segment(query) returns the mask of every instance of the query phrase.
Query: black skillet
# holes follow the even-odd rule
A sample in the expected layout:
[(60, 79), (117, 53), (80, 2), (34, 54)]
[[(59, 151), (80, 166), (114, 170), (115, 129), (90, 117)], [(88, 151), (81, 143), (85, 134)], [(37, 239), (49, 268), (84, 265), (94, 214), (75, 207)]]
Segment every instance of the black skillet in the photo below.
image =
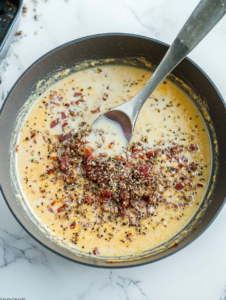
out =
[(23, 7), (23, 0), (0, 0), (0, 61), (5, 58), (6, 55), (8, 51), (10, 44), (12, 41), (14, 37), (15, 31), (16, 31), (18, 27), (22, 9)]
[[(24, 201), (17, 198), (15, 188), (15, 178), (11, 181), (10, 169), (14, 154), (14, 149), (10, 152), (10, 147), (15, 146), (12, 141), (12, 134), (15, 129), (19, 112), (29, 97), (36, 89), (38, 82), (49, 77), (57, 71), (69, 68), (87, 60), (106, 60), (113, 58), (120, 61), (125, 61), (129, 58), (143, 57), (154, 65), (158, 65), (168, 49), (168, 45), (149, 38), (128, 34), (103, 34), (83, 38), (68, 43), (59, 47), (48, 53), (38, 60), (20, 77), (11, 90), (1, 111), (0, 122), (0, 180), (2, 193), (8, 206), (15, 217), (24, 228), (28, 232), (43, 245), (54, 252), (70, 260), (91, 266), (116, 268), (123, 267), (130, 267), (145, 264), (159, 260), (178, 251), (196, 239), (212, 222), (218, 214), (224, 204), (226, 193), (226, 162), (225, 158), (226, 148), (225, 130), (226, 126), (226, 113), (224, 101), (213, 83), (205, 73), (193, 62), (187, 58), (178, 65), (172, 73), (175, 77), (170, 77), (183, 88), (189, 86), (200, 99), (194, 101), (203, 116), (209, 135), (212, 148), (212, 173), (207, 193), (198, 211), (182, 231), (161, 246), (133, 257), (124, 257), (108, 258), (88, 256), (73, 252), (48, 238), (39, 228), (36, 221), (24, 209)], [(192, 92), (191, 99), (195, 99)], [(216, 138), (218, 142), (218, 148), (216, 144)]]

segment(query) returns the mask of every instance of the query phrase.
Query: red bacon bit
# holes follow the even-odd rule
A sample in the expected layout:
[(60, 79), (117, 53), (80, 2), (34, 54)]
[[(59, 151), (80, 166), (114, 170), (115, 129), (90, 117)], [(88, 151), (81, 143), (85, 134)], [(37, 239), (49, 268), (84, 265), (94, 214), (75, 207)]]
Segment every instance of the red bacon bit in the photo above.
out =
[(84, 145), (84, 148), (83, 148), (85, 152), (87, 157), (91, 155), (93, 151), (93, 149), (91, 147), (87, 146)]
[(93, 202), (93, 199), (88, 195), (87, 194), (85, 198), (87, 203), (90, 204)]
[(185, 166), (182, 164), (178, 164), (178, 168), (181, 169)]
[(171, 148), (171, 151), (175, 153), (178, 153), (183, 151), (184, 149), (183, 145), (178, 145), (176, 146)]
[(49, 102), (52, 104), (58, 106), (60, 106), (60, 104), (52, 101)]
[(62, 212), (66, 210), (66, 205), (63, 205), (57, 209), (58, 214), (59, 213)]
[(119, 178), (121, 179), (119, 180), (125, 180), (126, 177), (123, 175), (122, 174)]
[(67, 109), (68, 107), (69, 109), (70, 105), (69, 103), (65, 103), (64, 105)]
[(37, 140), (35, 139), (33, 139), (34, 144), (37, 144)]
[(57, 201), (53, 201), (49, 204), (52, 206), (54, 206), (56, 202)]
[(69, 110), (70, 115), (72, 116), (76, 116), (77, 114), (77, 113), (71, 110)]
[(178, 145), (177, 150), (179, 152), (185, 151), (184, 150), (184, 146), (182, 145)]
[(171, 154), (167, 152), (166, 155), (167, 158), (171, 160), (173, 158)]
[(142, 175), (147, 176), (149, 176), (150, 171), (150, 167), (149, 166), (145, 166), (144, 169), (143, 167), (141, 171)]
[(45, 103), (45, 107), (48, 107), (49, 104), (47, 103)]
[(58, 135), (58, 137), (59, 141), (63, 141), (70, 138), (72, 136), (68, 133), (64, 135), (65, 134), (62, 134)]
[(73, 96), (76, 97), (82, 96), (82, 93), (78, 92), (75, 92)]
[(64, 157), (61, 161), (61, 170), (65, 170), (66, 169), (68, 165), (68, 161), (67, 157)]
[(52, 213), (54, 213), (54, 210), (50, 207), (48, 207), (48, 211)]
[(57, 119), (51, 122), (50, 127), (50, 128), (54, 128), (57, 124), (59, 124), (60, 119), (58, 117)]
[(30, 137), (30, 139), (34, 138), (36, 134), (37, 133), (33, 133)]
[(66, 116), (65, 112), (61, 112), (61, 119), (67, 119), (67, 114)]
[(47, 172), (48, 175), (52, 174), (53, 172), (54, 174), (54, 170), (52, 169), (48, 169)]
[(99, 107), (95, 110), (91, 110), (91, 113), (95, 113), (100, 112), (100, 107)]
[(98, 154), (102, 157), (107, 157), (109, 155), (105, 152), (101, 153)]
[(84, 127), (82, 126), (86, 125), (86, 122), (82, 122), (78, 124), (80, 125), (78, 126)]
[(86, 101), (84, 99), (80, 99), (75, 102), (77, 106), (78, 104), (79, 106), (80, 101), (81, 103)]
[(134, 144), (133, 148), (133, 152), (140, 151), (141, 151), (141, 144), (142, 143), (138, 142)]
[(195, 144), (191, 144), (189, 148), (192, 152), (193, 151), (198, 150), (198, 146)]
[(92, 154), (88, 156), (87, 159), (87, 163), (92, 160), (93, 156)]
[(49, 158), (53, 160), (55, 161), (59, 158), (57, 156), (52, 156)]
[(189, 164), (188, 169), (188, 171), (191, 171), (189, 172), (197, 170), (197, 168), (198, 164), (194, 162), (190, 163), (192, 164)]
[(64, 139), (66, 140), (71, 138), (71, 133), (70, 132), (64, 135)]
[(62, 129), (63, 128), (69, 124), (66, 122), (62, 125)]
[(98, 199), (99, 204), (100, 202), (101, 204), (104, 200), (104, 198), (100, 197)]
[(150, 152), (147, 152), (146, 156), (148, 157), (146, 158), (150, 158), (154, 157), (154, 152), (153, 151), (149, 151)]
[(98, 249), (97, 248), (96, 246), (93, 251), (93, 254), (98, 256), (100, 253)]
[(75, 129), (73, 129), (69, 132), (70, 136), (73, 136)]
[(185, 186), (186, 184), (183, 182), (179, 182), (173, 187), (177, 190), (182, 190)]
[(112, 197), (112, 192), (106, 190), (103, 192), (103, 196), (106, 198), (111, 199)]
[(204, 187), (204, 184), (200, 183), (197, 183), (197, 187)]
[(73, 222), (70, 224), (70, 228), (73, 229), (74, 229), (76, 224), (77, 223)]
[(182, 161), (186, 163), (187, 161), (188, 163), (188, 158), (187, 157), (183, 155), (180, 159)]
[(106, 101), (108, 97), (108, 95), (109, 94), (105, 93), (103, 95), (103, 100)]

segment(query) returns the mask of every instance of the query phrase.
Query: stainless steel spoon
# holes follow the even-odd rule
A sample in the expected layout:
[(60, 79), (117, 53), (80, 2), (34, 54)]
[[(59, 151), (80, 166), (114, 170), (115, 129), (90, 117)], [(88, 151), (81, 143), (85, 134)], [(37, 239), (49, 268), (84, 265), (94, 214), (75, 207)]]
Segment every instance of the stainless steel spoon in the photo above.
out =
[(127, 144), (123, 151), (127, 148), (133, 135), (135, 124), (140, 111), (145, 102), (152, 93), (165, 78), (196, 46), (209, 32), (226, 13), (226, 0), (201, 0), (187, 21), (170, 47), (160, 64), (144, 87), (132, 98), (129, 101), (110, 110), (100, 116), (94, 121), (92, 125), (98, 121), (104, 116), (111, 120), (119, 123), (127, 140)]

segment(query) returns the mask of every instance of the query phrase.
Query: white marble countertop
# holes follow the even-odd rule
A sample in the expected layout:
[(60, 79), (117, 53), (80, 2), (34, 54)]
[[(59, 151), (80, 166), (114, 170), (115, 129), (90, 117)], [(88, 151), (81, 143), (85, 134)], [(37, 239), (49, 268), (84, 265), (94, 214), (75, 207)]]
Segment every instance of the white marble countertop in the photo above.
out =
[[(115, 300), (120, 299), (131, 300), (135, 299), (172, 300), (226, 300), (226, 206), (221, 212), (209, 229), (193, 243), (178, 253), (158, 262), (140, 267), (117, 270), (95, 269), (70, 262), (50, 252), (33, 240), (14, 219), (0, 194), (0, 298), (25, 298), (29, 300), (50, 300), (101, 299)], [(117, 0), (113, 1), (95, 0), (48, 0), (25, 0), (28, 8), (26, 16), (22, 17), (19, 30), (23, 30), (23, 35), (16, 37), (10, 49), (7, 57), (0, 69), (2, 80), (0, 87), (0, 103), (2, 103), (13, 84), (29, 65), (46, 52), (64, 43), (77, 38), (93, 34), (107, 32), (122, 32), (139, 34), (155, 38), (170, 44), (184, 22), (197, 4), (199, 0), (139, 0)], [(212, 79), (226, 100), (226, 16), (199, 46), (189, 55)]]

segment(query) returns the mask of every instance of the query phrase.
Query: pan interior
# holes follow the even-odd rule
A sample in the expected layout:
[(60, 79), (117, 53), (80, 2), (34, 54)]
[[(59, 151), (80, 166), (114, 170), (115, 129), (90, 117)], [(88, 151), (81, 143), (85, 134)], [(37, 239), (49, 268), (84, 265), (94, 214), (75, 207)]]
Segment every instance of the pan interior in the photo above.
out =
[[(155, 66), (144, 58), (142, 57), (131, 57), (124, 59), (117, 59), (111, 58), (103, 60), (92, 60), (77, 64), (72, 68), (63, 69), (61, 68), (51, 73), (42, 80), (36, 83), (36, 86), (33, 92), (21, 109), (17, 117), (14, 127), (14, 132), (11, 139), (11, 143), (10, 147), (11, 151), (10, 169), (11, 177), (11, 184), (18, 201), (22, 203), (23, 211), (25, 218), (29, 218), (36, 230), (40, 231), (50, 239), (52, 243), (57, 243), (59, 247), (66, 248), (76, 256), (79, 257), (88, 257), (89, 259), (94, 255), (89, 255), (75, 248), (71, 248), (61, 240), (57, 239), (46, 227), (40, 224), (40, 222), (34, 213), (29, 204), (24, 198), (18, 178), (16, 167), (16, 156), (15, 149), (18, 143), (18, 135), (21, 126), (37, 98), (41, 94), (53, 84), (61, 80), (64, 76), (68, 76), (78, 71), (93, 67), (107, 65), (109, 64), (134, 66), (154, 71)], [(151, 249), (132, 255), (130, 254), (116, 257), (114, 256), (99, 256), (97, 260), (102, 260), (110, 262), (120, 262), (138, 260), (158, 254), (167, 250), (181, 242), (184, 239), (199, 225), (211, 201), (211, 197), (215, 182), (218, 166), (218, 160), (217, 158), (218, 152), (214, 128), (208, 113), (208, 108), (205, 100), (200, 98), (186, 82), (171, 74), (167, 77), (185, 92), (196, 105), (204, 121), (209, 137), (212, 153), (212, 162), (211, 175), (204, 199), (200, 204), (195, 214), (186, 226), (167, 241)]]

